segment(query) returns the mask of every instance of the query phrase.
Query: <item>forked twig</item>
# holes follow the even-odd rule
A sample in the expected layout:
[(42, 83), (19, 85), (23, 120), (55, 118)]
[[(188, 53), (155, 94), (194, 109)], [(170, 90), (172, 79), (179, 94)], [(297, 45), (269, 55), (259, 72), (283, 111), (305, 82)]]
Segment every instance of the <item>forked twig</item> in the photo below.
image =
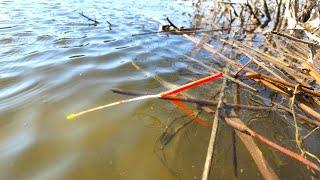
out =
[(96, 21), (96, 20), (91, 18), (87, 16), (82, 12), (78, 13), (83, 17), (90, 21), (94, 22), (94, 25), (96, 25), (100, 23), (101, 22)]

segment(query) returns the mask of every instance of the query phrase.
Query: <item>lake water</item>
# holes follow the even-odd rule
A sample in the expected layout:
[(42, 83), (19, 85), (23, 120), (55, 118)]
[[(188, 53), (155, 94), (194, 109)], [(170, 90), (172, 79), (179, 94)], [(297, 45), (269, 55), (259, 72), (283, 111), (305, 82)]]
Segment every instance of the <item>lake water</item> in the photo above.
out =
[[(161, 150), (161, 135), (167, 125), (177, 120), (177, 124), (191, 120), (167, 101), (151, 100), (126, 104), (90, 113), (71, 121), (65, 119), (68, 114), (126, 98), (125, 96), (112, 93), (109, 89), (116, 88), (156, 93), (167, 89), (144, 71), (148, 72), (174, 84), (182, 84), (209, 74), (202, 69), (192, 65), (182, 55), (191, 52), (196, 46), (181, 36), (175, 35), (154, 34), (139, 36), (131, 36), (134, 34), (157, 31), (159, 27), (159, 21), (169, 17), (176, 23), (187, 27), (193, 24), (194, 8), (191, 2), (167, 0), (162, 1), (126, 0), (107, 1), (97, 0), (80, 0), (50, 1), (32, 0), (28, 1), (16, 0), (0, 0), (0, 179), (175, 179), (200, 179), (202, 171), (210, 130), (194, 123), (182, 132), (167, 146)], [(218, 143), (217, 157), (212, 177), (216, 179), (232, 179), (232, 166), (230, 130), (225, 127)], [(269, 158), (280, 177), (292, 177), (292, 171), (297, 173), (296, 177), (304, 177), (305, 168), (289, 158), (281, 156), (272, 150), (265, 150), (272, 155)], [(257, 113), (251, 113), (245, 115), (253, 120), (259, 117), (259, 132), (268, 132), (276, 130), (279, 134), (270, 135), (270, 138), (281, 139), (284, 133), (282, 127), (288, 127), (283, 121), (271, 121), (278, 118), (277, 114), (262, 115)], [(243, 145), (239, 142), (239, 179), (262, 179)], [(82, 12), (100, 22), (95, 26), (78, 14)], [(218, 85), (214, 85), (211, 91), (218, 92)], [(133, 66), (133, 62), (142, 67), (142, 71)], [(200, 51), (200, 56), (206, 57), (205, 52)], [(213, 114), (204, 114), (209, 120)], [(109, 21), (112, 25), (110, 31)]]

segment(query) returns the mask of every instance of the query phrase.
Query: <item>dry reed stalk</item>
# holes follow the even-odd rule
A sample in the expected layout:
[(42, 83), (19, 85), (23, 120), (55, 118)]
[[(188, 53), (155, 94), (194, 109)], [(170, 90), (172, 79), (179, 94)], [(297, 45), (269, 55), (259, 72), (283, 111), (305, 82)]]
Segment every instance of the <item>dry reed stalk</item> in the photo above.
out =
[(227, 40), (221, 39), (219, 40), (230, 45), (238, 48), (239, 50), (240, 51), (250, 58), (253, 61), (259, 66), (264, 69), (271, 74), (276, 77), (283, 80), (283, 77), (280, 76), (273, 71), (275, 70), (273, 70), (265, 65), (265, 64), (257, 60), (248, 53), (240, 48), (239, 49), (239, 45), (229, 41)]
[(202, 180), (208, 180), (211, 168), (215, 143), (218, 127), (220, 113), (222, 106), (225, 93), (226, 84), (226, 80), (225, 78), (220, 91), (220, 95), (217, 107), (213, 121), (210, 138), (209, 142), (208, 147), (206, 158), (202, 175)]
[[(214, 56), (214, 54), (218, 54), (222, 59), (223, 60), (229, 64), (235, 67), (240, 68), (243, 66), (241, 64), (236, 62), (237, 61), (232, 60), (227, 57), (223, 55), (219, 52), (216, 50), (215, 50), (213, 46), (207, 43), (204, 43), (203, 45), (203, 49), (204, 49), (213, 54)], [(200, 43), (200, 40), (193, 36), (192, 36), (185, 34), (182, 36), (184, 37), (192, 42), (196, 44)]]
[(314, 110), (314, 108), (312, 108), (304, 102), (302, 102), (298, 101), (297, 104), (303, 111), (316, 118), (318, 122), (319, 121), (320, 123), (320, 113)]
[[(230, 64), (239, 68), (242, 68), (242, 65), (230, 59), (219, 52), (215, 50), (213, 46), (207, 43), (203, 43), (203, 48), (214, 55), (214, 54), (218, 54), (224, 61)], [(257, 92), (257, 90), (248, 85), (240, 81), (239, 81), (232, 77), (226, 74), (224, 76), (230, 80), (241, 85), (250, 89)], [(186, 57), (187, 57), (195, 62), (196, 62), (210, 70), (216, 73), (220, 73), (221, 72), (217, 70), (193, 58), (183, 55)], [(183, 38), (184, 37), (194, 43), (197, 44), (201, 43), (201, 41), (195, 37), (187, 34), (183, 34)], [(165, 25), (164, 24), (158, 21), (161, 25)], [(173, 23), (169, 20), (171, 23), (171, 24)], [(249, 70), (251, 70), (250, 68)]]
[[(282, 85), (289, 88), (293, 89), (298, 85), (285, 81), (274, 78), (272, 78), (272, 77), (257, 73), (253, 73), (249, 72), (250, 73), (246, 73), (246, 77), (253, 78), (251, 79), (256, 79), (268, 81), (271, 83), (281, 84)], [(299, 90), (314, 96), (319, 97), (320, 97), (320, 92), (315, 91), (310, 87), (302, 85), (299, 85)]]
[[(211, 66), (207, 65), (204, 63), (192, 57), (185, 55), (181, 55), (194, 62), (195, 62), (208, 70), (214, 73), (220, 73), (220, 71), (215, 68)], [(244, 83), (243, 82), (236, 79), (227, 74), (224, 74), (224, 77), (233, 82), (240, 85), (241, 86), (249, 89), (253, 91), (257, 92), (258, 90)], [(241, 68), (242, 70), (242, 67)]]
[[(290, 66), (299, 67), (301, 62), (305, 60), (302, 59), (298, 56), (296, 56), (290, 52), (289, 51), (285, 46), (281, 45), (279, 45), (280, 43), (278, 39), (272, 39), (272, 41), (270, 40), (265, 40), (264, 43), (265, 43), (267, 48), (268, 48), (268, 52), (272, 52), (268, 54), (268, 55), (274, 58), (282, 60), (280, 61), (286, 63), (287, 63), (290, 68)], [(294, 62), (290, 61), (291, 62), (285, 62), (285, 58), (286, 60), (288, 57), (292, 59), (296, 59), (297, 61), (298, 62)], [(279, 53), (278, 58), (270, 54), (273, 52), (277, 52)], [(261, 52), (266, 54), (265, 52), (261, 51)]]
[(273, 38), (273, 42), (277, 45), (276, 46), (275, 48), (272, 48), (272, 45), (271, 45), (268, 47), (276, 51), (277, 51), (281, 52), (288, 56), (297, 60), (298, 60), (297, 65), (300, 65), (301, 63), (306, 61), (307, 60), (305, 55), (301, 54), (302, 53), (297, 53), (297, 51), (293, 50), (290, 48), (288, 48), (288, 44), (282, 40), (280, 39)]
[[(248, 46), (241, 44), (244, 46), (248, 48), (249, 48), (249, 50), (255, 51), (263, 56), (265, 56), (264, 60), (266, 60), (278, 66), (282, 69), (288, 74), (292, 77), (296, 79), (300, 84), (302, 84), (304, 83), (303, 79), (309, 79), (307, 78), (311, 77), (306, 74), (289, 67), (288, 68), (289, 64), (286, 66), (287, 65), (280, 63), (283, 61), (279, 61), (278, 58), (273, 57), (265, 53), (260, 51), (253, 48), (247, 47)], [(316, 74), (318, 74), (318, 79), (320, 76), (311, 66), (307, 66), (305, 65), (306, 61), (306, 58), (302, 59), (296, 56), (292, 55), (293, 54), (294, 54), (291, 50), (291, 54), (289, 54), (288, 55), (299, 60), (300, 62), (300, 64), (289, 62), (295, 67), (299, 67), (302, 65), (305, 69), (309, 69), (311, 71), (312, 75), (313, 78), (317, 80)], [(305, 57), (307, 56), (302, 56)]]
[(254, 79), (259, 82), (260, 82), (267, 87), (272, 90), (273, 90), (277, 92), (279, 92), (289, 97), (291, 97), (291, 94), (284, 90), (284, 89), (277, 86), (272, 83), (270, 83), (270, 82), (263, 79), (258, 79), (260, 80)]
[(272, 31), (271, 30), (271, 34), (273, 34), (284, 37), (297, 42), (309, 45), (319, 46), (318, 44), (313, 42), (307, 41), (294, 37), (290, 35), (278, 32)]
[[(279, 69), (281, 69), (283, 70), (294, 78), (299, 82), (301, 83), (304, 81), (301, 79), (306, 78), (310, 77), (301, 72), (297, 71), (289, 66), (291, 65), (289, 64), (296, 65), (296, 67), (299, 67), (300, 65), (290, 62), (290, 64), (285, 62), (280, 59), (282, 58), (277, 58), (270, 55), (255, 48), (253, 48), (245, 44), (241, 44), (235, 41), (232, 41), (238, 44), (240, 49), (241, 48), (243, 51), (244, 52), (249, 53), (259, 57), (264, 60), (269, 62), (279, 67)], [(240, 47), (240, 46), (244, 46), (242, 47)], [(246, 48), (248, 49), (243, 49)]]
[(252, 47), (244, 43), (242, 43), (238, 42), (234, 40), (231, 42), (237, 44), (238, 48), (240, 48), (244, 51), (248, 53), (252, 53), (254, 55), (261, 55), (261, 57), (263, 57), (268, 61), (274, 64), (281, 66), (283, 68), (288, 68), (289, 64), (289, 63), (281, 61), (278, 59), (258, 49)]

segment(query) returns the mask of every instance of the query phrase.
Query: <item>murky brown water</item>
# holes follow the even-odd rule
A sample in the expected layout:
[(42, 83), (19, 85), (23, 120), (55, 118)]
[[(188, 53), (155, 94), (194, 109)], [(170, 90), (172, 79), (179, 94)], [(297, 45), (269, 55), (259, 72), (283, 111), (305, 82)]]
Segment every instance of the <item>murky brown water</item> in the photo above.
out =
[[(127, 104), (88, 114), (73, 121), (66, 120), (67, 114), (126, 98), (110, 92), (110, 88), (116, 88), (158, 92), (165, 89), (161, 84), (135, 68), (131, 62), (139, 64), (144, 69), (174, 84), (182, 84), (190, 80), (208, 74), (200, 68), (191, 67), (188, 60), (183, 59), (181, 55), (193, 50), (194, 45), (180, 36), (149, 35), (145, 36), (131, 36), (135, 34), (158, 30), (159, 24), (154, 19), (163, 19), (168, 16), (173, 18), (175, 22), (188, 26), (193, 11), (191, 2), (161, 1), (151, 1), (147, 3), (142, 0), (129, 1), (73, 0), (49, 2), (37, 0), (27, 1), (18, 0), (14, 1), (2, 0), (0, 4), (0, 153), (0, 179), (158, 179), (198, 179), (201, 174), (209, 136), (209, 130), (198, 125), (190, 126), (165, 148), (166, 159), (159, 158), (158, 139), (167, 123), (175, 119), (186, 121), (190, 119), (182, 117), (183, 113), (167, 102), (153, 100)], [(232, 179), (230, 131), (225, 131), (219, 136), (227, 140), (218, 142), (219, 151), (214, 170), (216, 179)], [(243, 145), (239, 145), (240, 178), (261, 178)], [(271, 151), (266, 151), (273, 153), (271, 159), (281, 177), (290, 176), (292, 171), (305, 172), (296, 162), (294, 166), (284, 166), (291, 160)], [(261, 132), (269, 132), (270, 122), (281, 131), (287, 124), (271, 120), (279, 118), (276, 114), (268, 114), (263, 118), (259, 117)], [(95, 26), (79, 15), (79, 11), (102, 22)], [(251, 113), (243, 115), (254, 120), (257, 114)], [(111, 31), (107, 21), (113, 24)], [(210, 119), (212, 115), (205, 115)]]

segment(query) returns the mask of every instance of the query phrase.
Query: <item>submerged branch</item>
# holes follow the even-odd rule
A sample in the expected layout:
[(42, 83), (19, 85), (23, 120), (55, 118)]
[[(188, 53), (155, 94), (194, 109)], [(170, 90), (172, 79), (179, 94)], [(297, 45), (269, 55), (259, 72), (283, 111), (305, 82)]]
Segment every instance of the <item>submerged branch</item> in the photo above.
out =
[(269, 140), (255, 132), (249, 128), (241, 124), (240, 124), (233, 120), (235, 119), (228, 118), (224, 119), (226, 120), (227, 124), (234, 128), (240, 132), (247, 134), (255, 138), (277, 150), (296, 160), (317, 171), (320, 172), (320, 167), (314, 163), (304, 158), (298, 154), (291, 151)]

